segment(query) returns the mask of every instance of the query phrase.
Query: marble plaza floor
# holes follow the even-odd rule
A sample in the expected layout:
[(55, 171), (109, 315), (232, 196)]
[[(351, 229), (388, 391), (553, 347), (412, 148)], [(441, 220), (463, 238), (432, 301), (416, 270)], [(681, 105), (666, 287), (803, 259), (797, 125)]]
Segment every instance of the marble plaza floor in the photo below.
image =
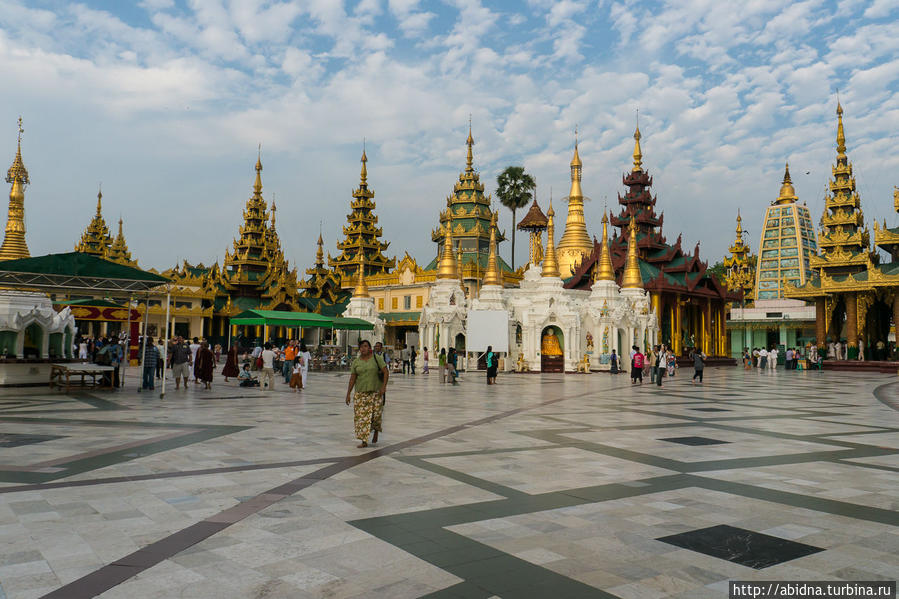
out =
[(392, 377), (385, 414), (385, 431), (377, 448), (355, 449), (351, 409), (344, 405), (345, 374), (312, 374), (305, 392), (242, 390), (217, 378), (213, 391), (168, 389), (166, 397), (136, 391), (133, 371), (127, 391), (64, 395), (41, 389), (0, 390), (0, 598), (290, 598), (523, 597), (726, 598), (728, 580), (894, 580), (899, 570), (899, 382), (895, 375), (830, 372), (760, 372), (709, 368), (704, 386), (692, 387), (687, 369), (663, 386), (631, 386), (626, 375), (502, 375), (497, 386), (486, 387), (482, 374), (467, 373), (457, 388), (441, 384), (436, 374)]

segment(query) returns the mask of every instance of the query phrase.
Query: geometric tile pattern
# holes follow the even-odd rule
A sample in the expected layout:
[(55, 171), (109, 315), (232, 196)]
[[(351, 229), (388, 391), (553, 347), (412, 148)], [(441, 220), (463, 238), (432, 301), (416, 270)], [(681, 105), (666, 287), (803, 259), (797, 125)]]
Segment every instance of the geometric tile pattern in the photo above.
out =
[[(168, 391), (165, 400), (135, 391), (66, 395), (34, 389), (0, 390), (0, 434), (57, 437), (0, 451), (0, 597), (204, 598), (411, 597), (722, 597), (730, 580), (893, 580), (899, 567), (899, 421), (897, 383), (890, 375), (778, 371), (773, 373), (709, 367), (703, 387), (693, 387), (682, 373), (663, 386), (632, 386), (609, 376), (505, 375), (488, 388), (480, 374), (464, 373), (459, 387), (440, 385), (438, 376), (393, 376), (384, 418), (385, 430), (377, 447), (355, 450), (351, 410), (342, 404), (342, 373), (312, 374), (304, 392), (244, 390), (216, 379), (213, 390)], [(715, 445), (687, 445), (670, 440), (695, 437), (713, 440)]]

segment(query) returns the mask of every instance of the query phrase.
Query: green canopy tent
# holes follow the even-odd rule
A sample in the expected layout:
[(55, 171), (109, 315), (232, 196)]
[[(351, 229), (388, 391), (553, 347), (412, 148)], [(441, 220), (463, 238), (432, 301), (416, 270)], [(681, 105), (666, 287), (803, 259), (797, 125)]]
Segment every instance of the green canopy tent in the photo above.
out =
[[(249, 325), (280, 326), (299, 329), (306, 328), (333, 328), (333, 318), (318, 314), (302, 312), (291, 312), (271, 310), (251, 309), (243, 312), (231, 318), (230, 325)], [(230, 326), (228, 344), (230, 348)], [(265, 334), (262, 339), (267, 340)]]
[[(96, 256), (79, 252), (67, 252), (0, 262), (0, 286), (25, 291), (42, 291), (49, 294), (69, 294), (73, 292), (97, 293), (107, 297), (128, 298), (129, 308), (134, 294), (145, 292), (149, 299), (150, 291), (167, 285), (169, 278), (137, 268), (112, 262)], [(165, 342), (167, 346), (170, 293), (166, 286), (166, 315)], [(139, 353), (142, 357), (145, 349), (147, 319), (145, 314), (143, 335), (144, 345)], [(97, 305), (101, 300), (86, 300), (82, 304)], [(163, 378), (161, 397), (165, 396), (165, 378)], [(73, 302), (56, 302), (71, 305)], [(167, 357), (163, 356), (163, 367)]]

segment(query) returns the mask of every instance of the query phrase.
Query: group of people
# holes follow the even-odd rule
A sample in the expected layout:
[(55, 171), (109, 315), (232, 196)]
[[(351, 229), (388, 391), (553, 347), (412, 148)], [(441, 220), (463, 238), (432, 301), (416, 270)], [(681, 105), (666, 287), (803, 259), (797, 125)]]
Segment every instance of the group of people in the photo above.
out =
[(167, 348), (160, 343), (158, 347), (150, 336), (143, 342), (142, 371), (142, 381), (139, 390), (155, 390), (155, 380), (163, 378), (163, 353), (165, 353), (165, 363), (172, 371), (177, 390), (182, 388), (187, 389), (191, 377), (196, 384), (203, 384), (205, 389), (210, 390), (213, 377), (213, 373), (218, 360), (208, 341), (194, 337), (191, 343), (181, 336), (177, 336), (171, 339)]
[[(279, 347), (267, 341), (263, 346), (258, 346), (244, 359), (242, 368), (238, 370), (239, 353), (236, 346), (232, 347), (228, 354), (223, 372), (227, 383), (228, 377), (238, 377), (240, 387), (260, 387), (266, 390), (273, 390), (277, 371), (283, 379), (284, 383), (297, 392), (305, 388), (309, 369), (313, 360), (312, 355), (303, 341), (294, 339)], [(254, 371), (261, 373), (258, 378), (254, 375)]]
[[(631, 384), (642, 384), (644, 376), (649, 376), (651, 382), (655, 382), (658, 386), (662, 386), (662, 378), (667, 377), (674, 377), (678, 366), (675, 354), (664, 343), (647, 349), (646, 354), (642, 353), (639, 346), (633, 345), (629, 353)], [(705, 364), (707, 356), (696, 346), (691, 350), (689, 357), (693, 360), (694, 372), (692, 382), (702, 384)], [(610, 358), (610, 373), (615, 374), (622, 372), (619, 364), (620, 358), (613, 348)]]
[[(761, 370), (773, 370), (777, 368), (780, 353), (775, 345), (769, 350), (763, 347), (751, 349), (744, 348), (742, 356), (743, 365), (746, 370), (754, 368)], [(784, 370), (799, 370), (799, 362), (807, 359), (809, 367), (820, 367), (824, 357), (818, 350), (817, 345), (813, 344), (808, 347), (808, 351), (805, 355), (800, 347), (787, 347), (784, 352)]]

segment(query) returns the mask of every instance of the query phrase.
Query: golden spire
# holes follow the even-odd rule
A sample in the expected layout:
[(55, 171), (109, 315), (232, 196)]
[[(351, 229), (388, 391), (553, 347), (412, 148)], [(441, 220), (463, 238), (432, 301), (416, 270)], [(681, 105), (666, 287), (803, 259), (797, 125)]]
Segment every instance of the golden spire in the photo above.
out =
[(738, 215), (736, 221), (737, 222), (736, 229), (735, 245), (743, 245), (743, 237), (742, 220), (739, 207), (738, 209)]
[(615, 281), (615, 274), (612, 266), (610, 248), (608, 238), (608, 225), (609, 221), (607, 213), (604, 211), (602, 222), (602, 235), (601, 250), (599, 260), (594, 269), (594, 281)]
[(464, 285), (463, 259), (463, 252), (461, 239), (457, 247), (457, 272), (460, 285)]
[(632, 173), (643, 172), (642, 165), (642, 153), (640, 143), (641, 135), (638, 124), (634, 134), (635, 143), (633, 155), (633, 165)]
[(356, 286), (353, 293), (353, 297), (366, 298), (370, 297), (364, 275), (364, 253), (360, 250), (358, 257), (357, 279)]
[(554, 277), (558, 278), (560, 276), (554, 242), (554, 211), (552, 207), (552, 200), (550, 200), (549, 208), (547, 214), (548, 219), (547, 228), (547, 243), (543, 261), (542, 272), (542, 277)]
[(483, 280), (483, 285), (502, 285), (502, 280), (498, 264), (497, 256), (496, 239), (497, 213), (494, 212), (491, 221), (491, 229), (487, 271)]
[(838, 104), (836, 112), (838, 116), (837, 143), (837, 151), (840, 156), (845, 155), (846, 151), (845, 138), (842, 118), (843, 110), (838, 99)]
[(469, 132), (468, 137), (466, 141), (468, 148), (467, 153), (466, 172), (473, 172), (473, 151), (472, 149), (474, 142), (472, 135), (471, 124), (471, 117), (469, 120)]
[(629, 227), (629, 234), (626, 263), (624, 272), (622, 278), (622, 289), (633, 288), (642, 289), (643, 284), (638, 260), (637, 251), (636, 228), (634, 217), (632, 215)]
[(784, 176), (781, 189), (776, 204), (786, 204), (796, 202), (798, 199), (791, 181), (788, 162), (786, 163)]
[(271, 229), (275, 231), (276, 225), (276, 209), (275, 194), (273, 191), (272, 195), (271, 218)]
[(570, 164), (571, 174), (571, 185), (568, 197), (568, 211), (564, 231), (558, 246), (558, 267), (563, 277), (569, 277), (577, 265), (593, 251), (593, 243), (587, 231), (584, 214), (584, 200), (581, 188), (582, 164), (579, 156), (577, 135), (576, 131), (574, 154)]
[(317, 241), (317, 250), (316, 255), (315, 266), (323, 268), (324, 264), (323, 241), (321, 232)]
[(261, 144), (259, 144), (258, 149), (257, 163), (255, 164), (256, 176), (255, 181), (253, 187), (255, 193), (257, 194), (261, 193), (262, 190), (261, 173), (263, 169), (261, 162)]
[(25, 239), (24, 206), (24, 187), (30, 183), (29, 176), (21, 158), (21, 138), (23, 131), (21, 116), (18, 121), (18, 138), (16, 155), (7, 175), (6, 181), (11, 184), (11, 188), (9, 198), (8, 215), (4, 239), (0, 248), (0, 260), (7, 260), (31, 257)]
[(361, 165), (360, 182), (360, 187), (363, 187), (367, 185), (367, 165), (366, 167), (367, 160), (367, 156), (364, 147), (363, 152), (361, 159), (362, 167)]
[(109, 229), (102, 215), (102, 189), (98, 189), (96, 213), (86, 228), (79, 243), (75, 247), (75, 251), (90, 254), (104, 258), (107, 257), (109, 250), (113, 241), (109, 234)]
[(107, 259), (114, 262), (127, 265), (136, 265), (136, 261), (131, 260), (131, 254), (128, 248), (123, 232), (123, 221), (121, 217), (118, 222), (118, 234), (110, 247), (108, 252)]
[(454, 279), (458, 277), (458, 267), (455, 256), (453, 252), (452, 225), (452, 207), (448, 207), (448, 211), (447, 222), (445, 226), (444, 246), (442, 255), (439, 260), (437, 278), (440, 279)]
[(102, 187), (98, 187), (97, 202), (96, 216), (102, 217)]

